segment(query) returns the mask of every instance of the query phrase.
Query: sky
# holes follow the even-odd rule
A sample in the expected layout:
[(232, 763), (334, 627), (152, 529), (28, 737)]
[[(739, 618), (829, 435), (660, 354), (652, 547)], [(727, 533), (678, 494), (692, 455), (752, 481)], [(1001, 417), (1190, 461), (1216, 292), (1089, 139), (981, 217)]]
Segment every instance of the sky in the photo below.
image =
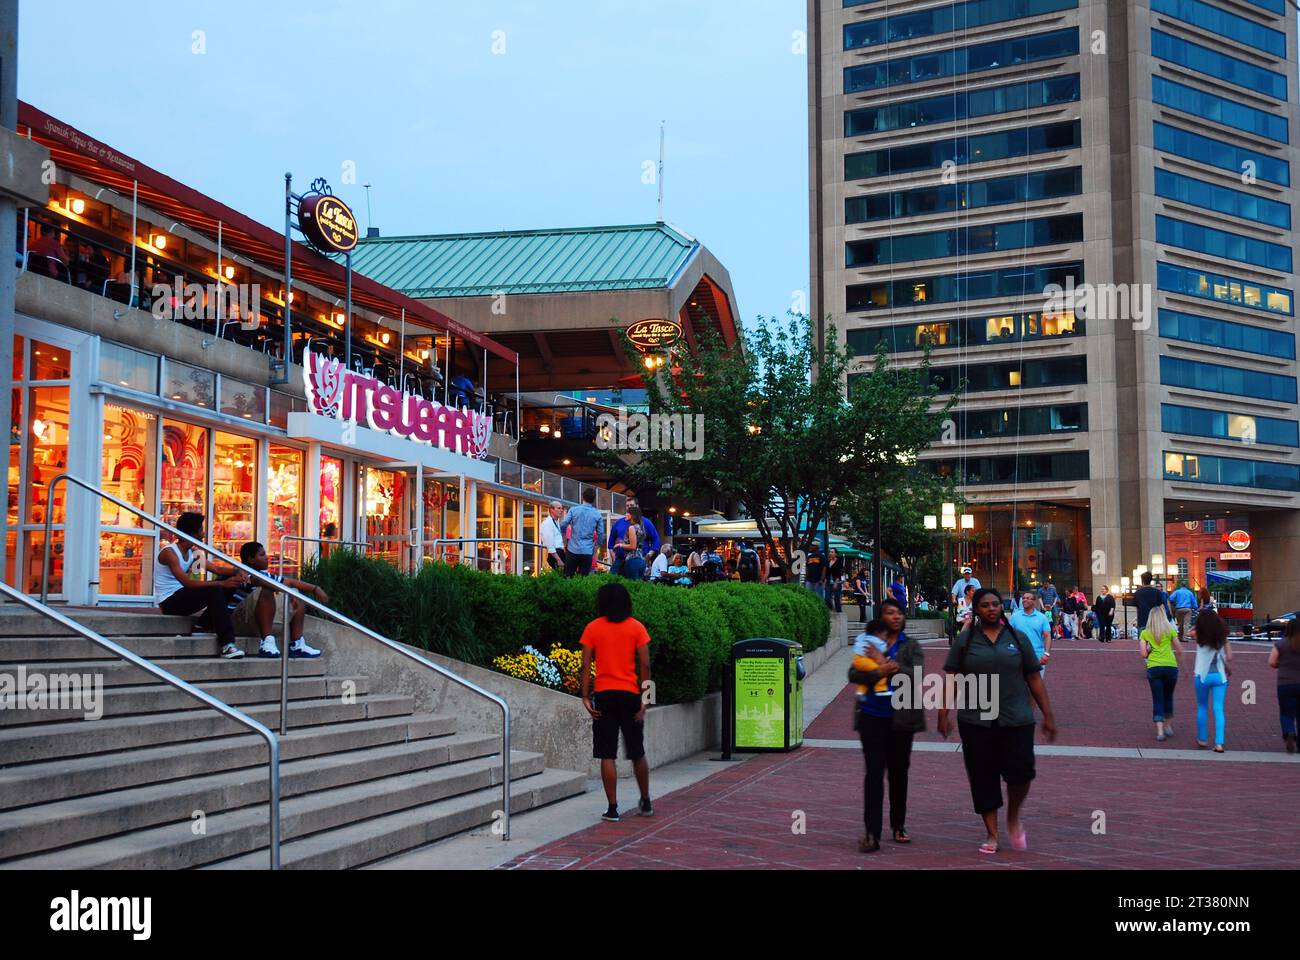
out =
[[(654, 222), (660, 121), (666, 122), (665, 219), (708, 246), (730, 272), (742, 317), (783, 316), (808, 283), (807, 63), (801, 38), (807, 22), (802, 0), (232, 0), (23, 1), (20, 8), (19, 97), (93, 137), (268, 225), (283, 229), (283, 174), (292, 171), (300, 193), (318, 175), (384, 236)], [(369, 217), (363, 183), (371, 183)]]

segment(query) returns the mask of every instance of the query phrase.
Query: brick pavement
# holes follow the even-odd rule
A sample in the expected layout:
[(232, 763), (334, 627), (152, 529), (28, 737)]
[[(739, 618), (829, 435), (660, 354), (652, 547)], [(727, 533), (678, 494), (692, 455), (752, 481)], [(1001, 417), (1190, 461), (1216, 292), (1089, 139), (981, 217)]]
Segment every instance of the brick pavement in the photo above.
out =
[[(1239, 690), (1228, 710), (1228, 749), (1270, 750), (1279, 762), (1229, 762), (1208, 752), (1184, 761), (1039, 755), (1037, 778), (1024, 814), (1031, 849), (988, 856), (977, 853), (984, 831), (972, 808), (960, 753), (919, 751), (913, 754), (908, 824), (915, 843), (900, 847), (886, 840), (880, 853), (868, 856), (855, 850), (862, 819), (862, 759), (849, 725), (852, 691), (849, 687), (808, 727), (809, 738), (846, 741), (842, 747), (806, 747), (792, 754), (761, 755), (726, 765), (705, 780), (656, 800), (656, 816), (595, 825), (513, 860), (505, 869), (851, 869), (869, 868), (1072, 869), (1296, 868), (1300, 863), (1300, 819), (1294, 815), (1294, 798), (1300, 794), (1300, 757), (1290, 758), (1280, 751), (1273, 673), (1265, 664), (1266, 648), (1236, 647), (1233, 681), (1255, 680), (1259, 694), (1256, 706), (1241, 705)], [(1160, 747), (1153, 741), (1148, 688), (1132, 641), (1107, 646), (1081, 641), (1054, 657), (1049, 683), (1064, 745)], [(1170, 747), (1193, 748), (1194, 698), (1186, 669), (1176, 693), (1181, 725)], [(938, 669), (946, 648), (943, 642), (927, 650), (927, 667)], [(604, 797), (589, 795), (594, 821)], [(805, 833), (794, 832), (800, 811)], [(1093, 832), (1104, 816), (1104, 832)]]

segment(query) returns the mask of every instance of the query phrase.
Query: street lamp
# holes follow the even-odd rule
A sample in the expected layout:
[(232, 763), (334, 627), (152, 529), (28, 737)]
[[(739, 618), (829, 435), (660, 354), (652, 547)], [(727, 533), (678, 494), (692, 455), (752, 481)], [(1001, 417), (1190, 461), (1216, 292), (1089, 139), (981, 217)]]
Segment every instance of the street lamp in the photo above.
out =
[(1121, 586), (1122, 592), (1120, 602), (1123, 608), (1123, 618), (1124, 638), (1127, 639), (1128, 635), (1128, 596), (1132, 582), (1129, 577), (1121, 577)]

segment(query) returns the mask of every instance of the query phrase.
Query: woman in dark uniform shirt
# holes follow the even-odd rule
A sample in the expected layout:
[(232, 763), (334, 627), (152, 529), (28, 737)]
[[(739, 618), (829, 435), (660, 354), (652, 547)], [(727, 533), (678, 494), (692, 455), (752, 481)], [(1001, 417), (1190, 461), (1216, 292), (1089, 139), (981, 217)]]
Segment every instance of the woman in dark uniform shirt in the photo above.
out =
[[(945, 672), (971, 678), (957, 689), (998, 692), (998, 703), (990, 703), (985, 713), (978, 704), (967, 706), (959, 702), (957, 721), (975, 812), (982, 817), (988, 837), (978, 852), (991, 855), (999, 851), (998, 811), (1003, 802), (1000, 779), (1007, 784), (1007, 831), (1013, 849), (1027, 849), (1027, 837), (1021, 821), (1021, 811), (1035, 773), (1033, 702), (1040, 708), (1044, 732), (1050, 742), (1055, 739), (1056, 727), (1048, 695), (1040, 675), (1040, 665), (1032, 646), (1011, 628), (1004, 616), (1001, 595), (994, 588), (981, 588), (974, 596), (974, 622), (955, 639), (944, 666)], [(939, 714), (939, 731), (946, 739), (951, 729), (950, 702)]]

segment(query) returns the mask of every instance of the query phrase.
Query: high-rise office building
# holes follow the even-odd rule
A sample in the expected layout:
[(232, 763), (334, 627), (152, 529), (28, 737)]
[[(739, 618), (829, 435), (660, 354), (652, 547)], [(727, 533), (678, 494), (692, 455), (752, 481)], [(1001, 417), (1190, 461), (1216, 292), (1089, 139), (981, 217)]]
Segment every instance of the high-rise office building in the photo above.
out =
[[(902, 362), (918, 361), (929, 343), (937, 381), (945, 392), (965, 385), (948, 431), (924, 457), (930, 467), (956, 477), (976, 519), (963, 548), (985, 581), (1007, 589), (1053, 578), (1059, 587), (1117, 585), (1137, 568), (1182, 567), (1165, 549), (1166, 524), (1213, 520), (1224, 530), (1249, 529), (1256, 612), (1276, 614), (1300, 607), (1300, 436), (1298, 432), (1292, 177), (1298, 177), (1296, 10), (1285, 0), (964, 0), (809, 0), (812, 311), (819, 322), (832, 322), (866, 367), (881, 344)], [(1204, 583), (1205, 571), (1188, 569), (1186, 578)]]

